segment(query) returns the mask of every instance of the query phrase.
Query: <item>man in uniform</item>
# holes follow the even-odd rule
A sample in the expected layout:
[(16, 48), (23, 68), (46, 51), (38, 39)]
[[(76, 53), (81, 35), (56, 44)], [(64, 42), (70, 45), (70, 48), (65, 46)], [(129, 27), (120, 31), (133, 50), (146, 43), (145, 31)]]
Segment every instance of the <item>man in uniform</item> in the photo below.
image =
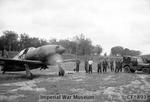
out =
[(88, 73), (88, 61), (89, 60), (85, 59), (85, 72)]
[(122, 69), (122, 65), (121, 61), (117, 61), (116, 63), (116, 67), (115, 71), (117, 74), (120, 70), (121, 73)]
[(113, 67), (115, 73), (117, 69), (116, 60), (113, 61)]
[(117, 60), (116, 62), (115, 73), (117, 73), (119, 68), (119, 64)]
[(80, 62), (80, 60), (76, 60), (76, 72), (79, 72)]
[(122, 63), (121, 59), (118, 63), (119, 65), (118, 72), (122, 72)]
[(89, 74), (91, 73), (92, 75), (92, 67), (93, 61), (91, 57), (88, 62), (89, 66), (89, 72), (88, 70)]
[(107, 68), (108, 62), (107, 64), (106, 58), (103, 62), (103, 73), (106, 72), (107, 72)]
[(98, 74), (101, 73), (102, 73), (102, 63), (100, 59), (99, 58), (99, 62), (97, 64), (97, 70)]
[(110, 61), (110, 67), (112, 73), (114, 70), (113, 65), (113, 61)]

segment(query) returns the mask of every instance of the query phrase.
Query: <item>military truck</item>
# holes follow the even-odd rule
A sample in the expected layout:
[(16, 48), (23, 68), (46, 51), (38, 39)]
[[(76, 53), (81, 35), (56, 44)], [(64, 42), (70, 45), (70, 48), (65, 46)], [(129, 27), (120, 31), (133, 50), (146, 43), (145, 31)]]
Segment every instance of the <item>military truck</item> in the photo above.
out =
[(150, 63), (147, 63), (146, 60), (145, 60), (141, 57), (140, 56), (136, 57), (130, 56), (125, 56), (124, 58), (123, 56), (123, 61), (122, 66), (125, 72), (132, 73), (134, 73), (136, 71), (142, 71), (147, 74), (150, 74)]

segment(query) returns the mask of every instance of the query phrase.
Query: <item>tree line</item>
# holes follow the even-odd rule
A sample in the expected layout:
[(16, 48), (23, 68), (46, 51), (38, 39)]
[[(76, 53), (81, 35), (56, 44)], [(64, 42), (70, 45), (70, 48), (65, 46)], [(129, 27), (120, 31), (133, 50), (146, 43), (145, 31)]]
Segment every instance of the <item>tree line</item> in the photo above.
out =
[[(102, 53), (103, 49), (101, 45), (99, 44), (94, 46), (93, 44), (92, 46), (92, 41), (88, 38), (87, 38), (82, 34), (73, 37), (72, 40), (64, 39), (59, 40), (55, 39), (51, 39), (47, 40), (43, 39), (40, 39), (36, 37), (31, 37), (27, 34), (26, 33), (20, 34), (15, 33), (17, 32), (7, 30), (2, 33), (4, 34), (0, 36), (0, 50), (3, 50), (4, 48), (9, 51), (19, 51), (25, 48), (32, 47), (38, 47), (43, 45), (52, 44), (56, 44), (61, 45), (66, 48), (66, 53), (72, 54), (83, 55), (100, 55)], [(121, 47), (123, 46), (115, 46), (111, 48), (111, 53), (109, 53), (113, 56), (123, 56), (127, 55), (134, 56), (140, 55), (142, 53), (139, 51), (133, 50), (126, 48)]]
[(114, 46), (116, 47), (112, 47), (111, 50), (111, 55), (116, 56), (137, 56), (141, 54), (141, 52), (137, 50), (132, 50), (128, 48), (124, 48), (121, 46)]
[(95, 45), (97, 46), (92, 45), (92, 41), (88, 38), (87, 38), (82, 34), (78, 36), (73, 37), (73, 39), (72, 40), (64, 39), (59, 40), (53, 39), (48, 40), (42, 39), (40, 39), (36, 37), (31, 37), (27, 34), (25, 33), (21, 34), (17, 34), (17, 33), (13, 31), (8, 31), (8, 30), (3, 32), (3, 35), (0, 36), (0, 50), (7, 49), (5, 50), (12, 51), (19, 51), (25, 48), (32, 47), (38, 47), (43, 45), (52, 44), (56, 44), (61, 45), (66, 48), (66, 53), (73, 54), (82, 55), (86, 55), (95, 54), (100, 55), (102, 52), (102, 47), (99, 45)]

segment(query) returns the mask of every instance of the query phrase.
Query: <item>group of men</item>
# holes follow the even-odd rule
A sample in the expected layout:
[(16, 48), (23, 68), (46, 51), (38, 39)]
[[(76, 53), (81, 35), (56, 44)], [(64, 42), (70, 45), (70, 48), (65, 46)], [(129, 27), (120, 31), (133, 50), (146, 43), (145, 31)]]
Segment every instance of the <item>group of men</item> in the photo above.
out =
[[(109, 68), (111, 72), (117, 72), (115, 73), (120, 72), (122, 72), (122, 60), (111, 60), (111, 61), (107, 59), (99, 59), (99, 61), (97, 63), (97, 72), (100, 73), (106, 73), (108, 70)], [(92, 72), (93, 63), (94, 63), (91, 57), (89, 60), (85, 60), (85, 72), (91, 74)]]
[(97, 72), (99, 73), (103, 73), (107, 72), (107, 69), (110, 69), (112, 73), (113, 72), (117, 72), (115, 73), (120, 72), (122, 72), (122, 61), (120, 60), (115, 60), (109, 61), (105, 59), (104, 60), (100, 60), (97, 64)]
[[(100, 73), (105, 73), (109, 70), (112, 72), (117, 72), (115, 73), (119, 72), (122, 72), (122, 60), (120, 59), (119, 61), (118, 59), (116, 60), (100, 59), (99, 60), (97, 63), (97, 72)], [(92, 74), (93, 70), (93, 64), (94, 62), (92, 58), (88, 59), (86, 59), (85, 62), (85, 66), (84, 64), (85, 70), (85, 72), (91, 74)], [(80, 66), (80, 60), (77, 60), (76, 63), (76, 69), (75, 67), (74, 71), (79, 72)]]

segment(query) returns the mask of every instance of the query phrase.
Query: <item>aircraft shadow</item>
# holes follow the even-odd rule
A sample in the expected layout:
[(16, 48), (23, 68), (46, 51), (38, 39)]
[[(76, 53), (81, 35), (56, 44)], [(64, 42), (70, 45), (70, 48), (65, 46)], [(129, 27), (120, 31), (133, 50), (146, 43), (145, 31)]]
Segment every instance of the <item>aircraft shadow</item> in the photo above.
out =
[[(8, 83), (6, 82), (12, 83), (10, 82), (24, 81), (30, 80), (32, 79), (28, 79), (26, 76), (26, 74), (22, 73), (11, 72), (11, 73), (8, 72), (4, 74), (0, 73), (0, 84), (3, 83)], [(58, 74), (50, 74), (46, 75), (48, 74), (42, 74), (44, 73), (41, 74), (37, 73), (39, 74), (34, 74), (33, 72), (33, 76), (32, 80), (35, 79), (42, 78), (46, 78), (53, 77), (51, 78), (59, 77)]]

